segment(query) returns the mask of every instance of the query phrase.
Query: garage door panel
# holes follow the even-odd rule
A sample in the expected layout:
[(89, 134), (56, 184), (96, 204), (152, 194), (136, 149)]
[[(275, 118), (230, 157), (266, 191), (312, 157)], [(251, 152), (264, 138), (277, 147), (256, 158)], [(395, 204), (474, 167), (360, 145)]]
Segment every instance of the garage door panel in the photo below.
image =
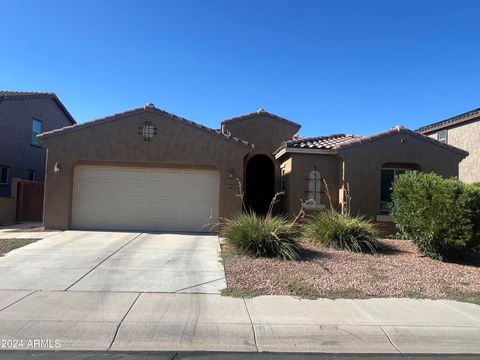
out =
[(185, 213), (195, 213), (204, 215), (206, 212), (210, 215), (210, 211), (214, 211), (214, 205), (211, 201), (205, 201), (201, 199), (189, 199), (188, 204), (188, 206), (185, 206), (185, 210), (184, 208)]
[(146, 226), (146, 229), (154, 231), (158, 231), (159, 229), (164, 230), (168, 230), (177, 229), (181, 227), (181, 218), (177, 216), (172, 216), (168, 215), (170, 216), (153, 216), (149, 217), (147, 222), (149, 226)]
[(86, 169), (83, 169), (83, 170), (76, 173), (76, 179), (80, 181), (83, 180), (96, 180), (107, 181), (111, 179), (112, 177), (112, 171), (99, 169), (96, 169), (96, 171), (90, 171)]
[(179, 204), (182, 200), (177, 196), (170, 196), (156, 197), (152, 196), (147, 203), (147, 209), (151, 211), (162, 211), (165, 213), (172, 213), (178, 210), (178, 212), (182, 212), (182, 210), (179, 206)]
[(213, 197), (214, 199), (214, 192), (212, 189), (212, 184), (208, 184), (210, 185), (195, 185), (191, 187), (185, 189), (185, 192), (188, 197), (201, 198), (209, 198), (211, 202)]
[(124, 193), (129, 196), (143, 196), (146, 191), (147, 191), (148, 187), (144, 182), (137, 181), (105, 180), (100, 179), (96, 180), (89, 179), (87, 180), (81, 180), (77, 182), (78, 191), (83, 194), (96, 195), (100, 196), (104, 194), (108, 194), (114, 192), (119, 194)]
[(110, 196), (92, 196), (88, 195), (77, 200), (76, 210), (90, 211), (115, 212), (120, 212), (124, 209), (127, 209), (128, 212), (137, 211), (144, 211), (145, 205), (143, 200), (135, 196), (131, 197), (117, 197), (113, 204)]
[(211, 231), (211, 226), (204, 227), (212, 222), (211, 215), (218, 216), (218, 207), (219, 189), (218, 172), (214, 171), (183, 169), (167, 169), (135, 168), (92, 166), (81, 165), (75, 168), (74, 189), (72, 211), (72, 224), (74, 228), (117, 230), (184, 231)]
[(102, 230), (108, 230), (109, 226), (111, 226), (111, 221), (109, 217), (110, 214), (106, 214), (105, 212), (83, 212), (78, 214), (79, 218), (81, 218), (83, 222), (88, 223), (91, 228)]
[(144, 181), (137, 180), (137, 181), (130, 180), (130, 181), (121, 179), (123, 180), (116, 180), (109, 183), (109, 185), (113, 187), (114, 191), (118, 191), (120, 193), (124, 193), (130, 195), (139, 195), (137, 196), (143, 195), (148, 189), (148, 184)]
[(148, 191), (150, 195), (149, 197), (154, 198), (163, 198), (167, 199), (170, 198), (177, 198), (182, 195), (184, 191), (183, 184), (173, 183), (171, 185), (161, 184), (154, 184), (149, 187)]
[(83, 194), (95, 195), (99, 195), (100, 196), (108, 192), (111, 187), (111, 182), (109, 182), (102, 180), (94, 181), (96, 180), (87, 179), (89, 180), (81, 180), (77, 182), (77, 191), (78, 191)]
[(154, 181), (169, 181), (173, 182), (178, 181), (178, 177), (183, 177), (185, 173), (184, 171), (175, 170), (171, 169), (153, 169), (148, 171), (151, 175), (150, 179)]
[[(215, 174), (210, 172), (197, 172), (193, 173), (187, 174), (187, 179), (194, 179), (192, 180), (196, 183), (207, 183), (205, 182), (211, 183), (215, 181)], [(194, 174), (191, 176), (189, 175)]]

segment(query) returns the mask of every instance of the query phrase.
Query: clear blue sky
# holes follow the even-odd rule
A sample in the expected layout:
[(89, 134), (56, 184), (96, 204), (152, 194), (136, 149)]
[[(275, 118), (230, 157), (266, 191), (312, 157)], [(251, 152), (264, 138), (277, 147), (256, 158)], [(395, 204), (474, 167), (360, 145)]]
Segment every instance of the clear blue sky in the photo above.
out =
[(368, 135), (400, 123), (413, 128), (480, 107), (480, 0), (352, 1), (207, 0), (157, 1), (73, 1), (2, 1), (0, 9), (1, 39), (0, 46), (0, 90), (55, 91), (79, 123), (153, 102), (158, 107), (215, 128), (222, 119), (263, 108), (302, 124), (301, 134), (309, 136), (342, 132)]

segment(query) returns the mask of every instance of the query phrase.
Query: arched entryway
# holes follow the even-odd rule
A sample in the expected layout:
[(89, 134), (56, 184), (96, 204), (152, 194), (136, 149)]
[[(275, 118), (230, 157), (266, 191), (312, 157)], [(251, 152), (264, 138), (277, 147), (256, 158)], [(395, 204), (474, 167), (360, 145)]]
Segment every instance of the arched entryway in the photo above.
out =
[(254, 156), (248, 160), (246, 168), (245, 204), (247, 210), (250, 210), (263, 215), (267, 213), (274, 194), (275, 169), (272, 160), (266, 155), (259, 154)]

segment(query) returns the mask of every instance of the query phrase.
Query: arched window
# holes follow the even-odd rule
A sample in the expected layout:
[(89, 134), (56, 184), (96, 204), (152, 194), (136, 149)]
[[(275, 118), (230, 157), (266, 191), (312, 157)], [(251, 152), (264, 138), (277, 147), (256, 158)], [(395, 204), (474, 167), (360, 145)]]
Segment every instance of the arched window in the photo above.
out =
[(321, 190), (321, 179), (320, 172), (316, 170), (312, 170), (309, 174), (308, 179), (308, 199), (310, 202), (314, 202), (313, 206), (319, 206), (321, 203), (321, 196), (320, 198)]

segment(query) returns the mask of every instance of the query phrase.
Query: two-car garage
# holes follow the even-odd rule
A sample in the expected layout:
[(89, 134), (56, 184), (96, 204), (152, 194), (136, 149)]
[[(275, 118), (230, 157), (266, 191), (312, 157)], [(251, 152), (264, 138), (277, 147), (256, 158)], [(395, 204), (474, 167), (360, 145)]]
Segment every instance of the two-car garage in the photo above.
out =
[(77, 165), (74, 170), (72, 209), (72, 229), (125, 230), (211, 232), (218, 216), (219, 198), (219, 174), (217, 170), (203, 169), (109, 166)]
[(216, 224), (220, 218), (228, 218), (242, 211), (242, 202), (238, 194), (238, 179), (243, 179), (245, 158), (252, 152), (253, 145), (218, 130), (209, 128), (156, 108), (150, 104), (143, 107), (73, 126), (42, 133), (38, 138), (47, 149), (46, 180), (44, 200), (44, 227), (50, 229), (106, 230), (161, 232), (217, 232)]

